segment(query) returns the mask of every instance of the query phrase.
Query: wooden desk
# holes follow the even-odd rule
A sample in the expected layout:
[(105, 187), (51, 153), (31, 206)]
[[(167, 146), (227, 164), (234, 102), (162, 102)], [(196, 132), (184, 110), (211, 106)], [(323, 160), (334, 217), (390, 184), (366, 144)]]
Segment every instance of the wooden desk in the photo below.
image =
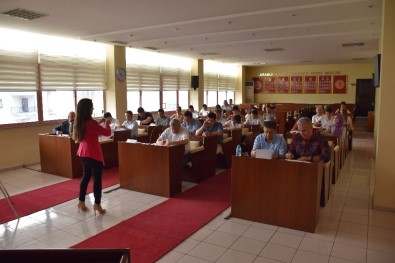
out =
[(182, 168), (182, 163), (185, 150), (185, 146), (181, 145), (168, 147), (138, 143), (131, 143), (119, 142), (118, 146), (120, 185), (121, 188), (162, 196), (169, 197), (173, 196), (181, 191), (182, 187), (182, 179), (183, 175)]
[(305, 231), (314, 232), (319, 218), (320, 199), (322, 180), (323, 163), (309, 163), (293, 162), (282, 160), (270, 160), (233, 156), (231, 172), (232, 182), (232, 216), (243, 219)]
[[(41, 165), (41, 171), (47, 173), (70, 178), (76, 178), (81, 177), (83, 172), (82, 165), (79, 158), (76, 154), (79, 146), (79, 144), (75, 143), (69, 136), (59, 136), (44, 134), (39, 134), (40, 161)], [(117, 148), (113, 140), (101, 142), (101, 145), (106, 168), (114, 167), (118, 165)]]

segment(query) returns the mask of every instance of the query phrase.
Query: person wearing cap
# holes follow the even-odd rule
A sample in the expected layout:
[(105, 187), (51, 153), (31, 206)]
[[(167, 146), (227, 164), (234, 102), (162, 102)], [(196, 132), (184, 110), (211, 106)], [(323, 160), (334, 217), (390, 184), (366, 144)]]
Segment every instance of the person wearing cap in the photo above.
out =
[(284, 158), (287, 151), (287, 144), (283, 136), (276, 133), (276, 126), (277, 126), (276, 122), (270, 121), (264, 121), (264, 132), (256, 137), (253, 146), (251, 153), (251, 157), (256, 157), (256, 149), (272, 149), (272, 158)]

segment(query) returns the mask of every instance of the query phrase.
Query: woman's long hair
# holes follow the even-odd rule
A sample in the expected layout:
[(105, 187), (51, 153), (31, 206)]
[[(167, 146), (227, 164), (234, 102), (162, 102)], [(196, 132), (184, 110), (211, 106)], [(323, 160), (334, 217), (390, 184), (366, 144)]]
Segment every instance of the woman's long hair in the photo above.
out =
[(73, 138), (77, 143), (81, 142), (84, 138), (86, 125), (85, 125), (87, 121), (92, 119), (93, 104), (91, 99), (85, 98), (83, 98), (78, 102), (77, 107), (76, 115), (73, 126)]

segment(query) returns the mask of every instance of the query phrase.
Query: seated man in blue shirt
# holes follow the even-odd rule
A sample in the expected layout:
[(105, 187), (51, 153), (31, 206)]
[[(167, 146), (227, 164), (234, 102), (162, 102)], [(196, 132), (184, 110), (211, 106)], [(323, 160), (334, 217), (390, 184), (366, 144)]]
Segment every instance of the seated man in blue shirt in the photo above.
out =
[(166, 116), (163, 109), (161, 107), (158, 111), (158, 117), (155, 123), (156, 125), (169, 126), (170, 122), (170, 118)]
[(196, 130), (200, 128), (202, 126), (201, 122), (197, 119), (195, 119), (192, 117), (192, 113), (189, 111), (185, 111), (184, 114), (184, 120), (182, 124), (182, 128), (183, 127), (187, 128), (190, 134), (195, 134)]
[(221, 123), (216, 121), (216, 114), (212, 112), (210, 112), (207, 116), (207, 117), (202, 126), (198, 129), (196, 131), (195, 135), (198, 136), (202, 136), (200, 135), (206, 136), (215, 135), (219, 135), (220, 141), (218, 142), (221, 142), (223, 137), (222, 135), (223, 133), (223, 127)]
[(272, 158), (284, 158), (287, 151), (287, 144), (284, 138), (280, 135), (276, 133), (276, 122), (270, 121), (264, 121), (264, 132), (256, 137), (254, 143), (253, 148), (251, 152), (251, 157), (256, 157), (256, 149), (271, 149), (273, 153), (272, 154)]

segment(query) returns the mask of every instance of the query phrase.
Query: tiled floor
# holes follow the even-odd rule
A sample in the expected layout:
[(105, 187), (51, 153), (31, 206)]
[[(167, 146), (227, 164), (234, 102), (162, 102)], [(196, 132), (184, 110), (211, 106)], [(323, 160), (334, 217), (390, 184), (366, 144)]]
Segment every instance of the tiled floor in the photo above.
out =
[[(160, 263), (175, 262), (253, 262), (258, 263), (281, 262), (322, 262), (339, 263), (354, 262), (395, 263), (395, 213), (380, 211), (371, 209), (371, 199), (374, 185), (372, 152), (373, 146), (372, 134), (357, 129), (354, 138), (352, 151), (347, 157), (345, 166), (341, 171), (340, 179), (334, 187), (329, 202), (325, 208), (321, 208), (319, 223), (315, 233), (310, 233), (232, 218), (228, 220), (223, 219), (230, 212), (229, 208), (198, 231), (161, 259)], [(103, 230), (137, 214), (167, 199), (166, 198), (121, 189), (103, 194), (103, 206), (108, 208), (108, 213), (103, 216), (94, 216), (92, 209), (87, 213), (77, 213), (76, 199), (25, 217), (0, 225), (0, 249), (13, 248), (67, 248)], [(66, 180), (67, 179), (38, 172), (40, 166), (29, 169), (21, 169), (0, 173), (0, 179), (12, 195)], [(104, 188), (104, 193), (117, 187)], [(184, 189), (190, 188), (193, 184), (185, 184)], [(88, 201), (92, 203), (92, 195)]]

